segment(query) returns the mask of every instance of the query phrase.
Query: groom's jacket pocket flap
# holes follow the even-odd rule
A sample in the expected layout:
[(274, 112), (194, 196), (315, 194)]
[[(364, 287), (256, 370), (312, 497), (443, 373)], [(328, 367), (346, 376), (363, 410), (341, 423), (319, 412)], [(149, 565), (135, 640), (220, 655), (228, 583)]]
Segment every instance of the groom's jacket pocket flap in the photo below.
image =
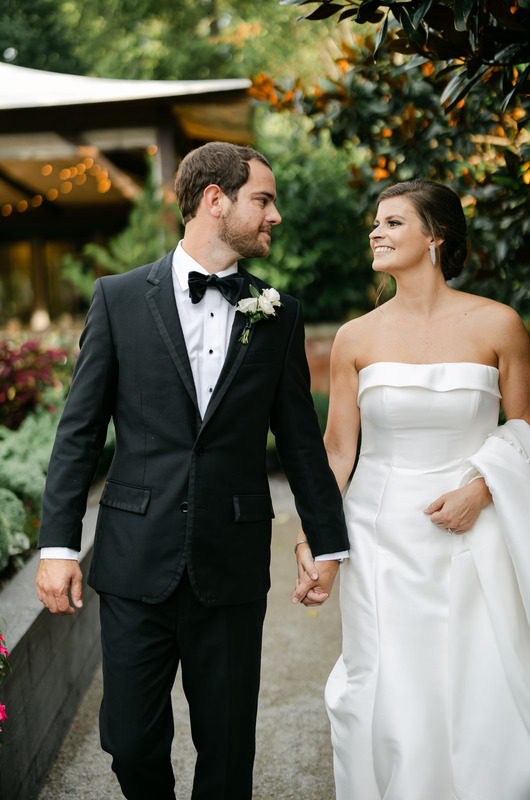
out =
[(100, 504), (104, 506), (140, 514), (145, 514), (149, 503), (151, 490), (147, 488), (134, 486), (109, 480), (105, 485), (100, 500)]
[(274, 512), (270, 495), (241, 495), (233, 497), (235, 517), (235, 522), (254, 522), (268, 520), (274, 518)]

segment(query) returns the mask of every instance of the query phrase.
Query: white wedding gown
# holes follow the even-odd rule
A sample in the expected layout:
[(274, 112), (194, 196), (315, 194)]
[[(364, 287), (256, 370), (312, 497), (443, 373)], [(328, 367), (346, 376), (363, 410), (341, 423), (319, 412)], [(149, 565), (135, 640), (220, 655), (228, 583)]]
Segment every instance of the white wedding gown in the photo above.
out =
[[(326, 703), (331, 723), (337, 800), (530, 800), (530, 736), (505, 673), (503, 659), (470, 549), (471, 536), (478, 549), (488, 536), (501, 537), (494, 504), (485, 507), (471, 532), (453, 537), (435, 526), (423, 511), (435, 498), (469, 481), (469, 466), (463, 461), (477, 451), (497, 424), (500, 397), (497, 368), (472, 363), (404, 364), (375, 363), (360, 371), (358, 400), (362, 423), (361, 457), (344, 501), (351, 545), (350, 556), (341, 567), (340, 590), (343, 625), (343, 651), (326, 685)], [(499, 576), (501, 596), (513, 603), (512, 577)], [(527, 670), (522, 692), (529, 691)]]

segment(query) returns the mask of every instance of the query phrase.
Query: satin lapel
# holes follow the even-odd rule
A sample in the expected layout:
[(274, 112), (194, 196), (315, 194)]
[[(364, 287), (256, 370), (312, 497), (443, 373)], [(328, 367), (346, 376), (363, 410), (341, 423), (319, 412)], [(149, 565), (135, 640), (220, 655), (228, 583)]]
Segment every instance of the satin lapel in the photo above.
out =
[(198, 408), (197, 396), (189, 359), (175, 300), (172, 276), (172, 261), (173, 251), (153, 265), (148, 280), (154, 286), (146, 293), (146, 300), (151, 311), (160, 334), (177, 369), (187, 391), (194, 405)]
[[(248, 344), (243, 344), (238, 341), (242, 334), (246, 323), (246, 316), (237, 310), (231, 332), (229, 345), (226, 358), (218, 380), (204, 416), (203, 427), (216, 410), (235, 376), (251, 345), (254, 331), (254, 326), (250, 328)], [(239, 265), (239, 271), (243, 276), (244, 280), (240, 294), (240, 298), (250, 296), (250, 274)]]

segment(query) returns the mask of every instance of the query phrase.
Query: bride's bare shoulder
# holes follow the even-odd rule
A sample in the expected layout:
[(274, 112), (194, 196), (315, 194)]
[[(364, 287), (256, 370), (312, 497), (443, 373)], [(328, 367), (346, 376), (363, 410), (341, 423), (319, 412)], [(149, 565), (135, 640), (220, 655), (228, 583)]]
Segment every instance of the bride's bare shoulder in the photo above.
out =
[(343, 325), (338, 331), (334, 341), (332, 355), (332, 363), (337, 367), (350, 365), (359, 370), (363, 365), (370, 348), (377, 334), (377, 325), (378, 309), (350, 320)]
[(514, 309), (507, 305), (498, 301), (489, 298), (462, 292), (456, 292), (455, 294), (464, 314), (473, 314), (477, 324), (486, 326), (488, 329), (507, 330), (520, 329), (524, 326), (519, 315)]

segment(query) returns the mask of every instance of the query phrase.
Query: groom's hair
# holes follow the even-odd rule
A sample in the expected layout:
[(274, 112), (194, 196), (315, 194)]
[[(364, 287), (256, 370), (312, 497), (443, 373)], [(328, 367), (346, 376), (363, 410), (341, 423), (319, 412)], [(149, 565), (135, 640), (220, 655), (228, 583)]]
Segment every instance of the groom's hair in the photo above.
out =
[(236, 200), (239, 189), (248, 181), (250, 170), (248, 162), (255, 159), (273, 170), (265, 157), (251, 147), (216, 141), (208, 143), (188, 153), (179, 165), (175, 183), (175, 193), (184, 224), (196, 216), (206, 186), (216, 184), (231, 201)]

